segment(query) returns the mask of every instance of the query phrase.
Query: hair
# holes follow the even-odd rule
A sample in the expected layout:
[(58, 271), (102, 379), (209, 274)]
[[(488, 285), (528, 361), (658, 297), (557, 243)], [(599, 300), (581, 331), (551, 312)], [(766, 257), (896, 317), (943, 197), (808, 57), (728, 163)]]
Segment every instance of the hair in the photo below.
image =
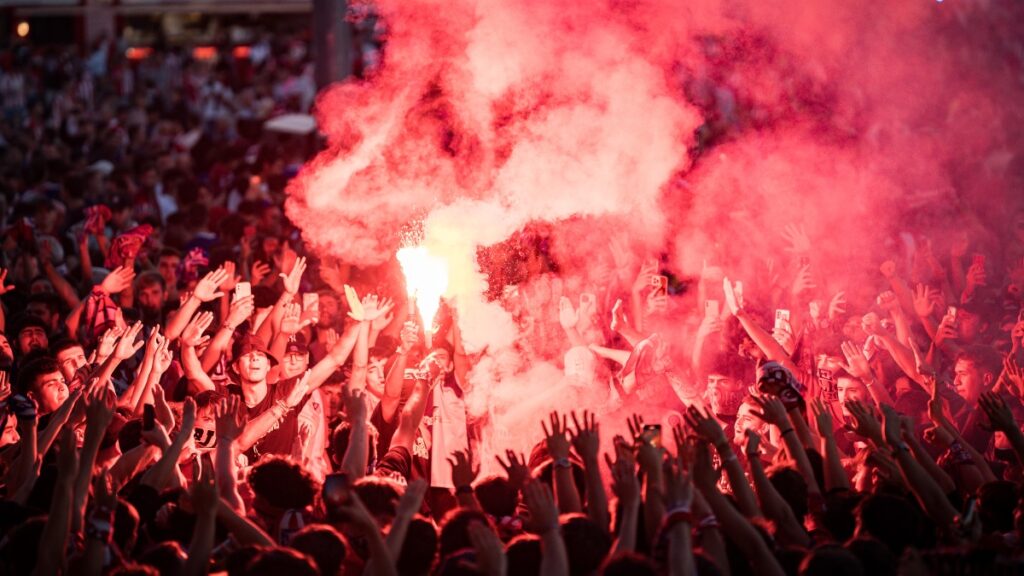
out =
[(439, 539), (439, 555), (443, 559), (453, 553), (466, 548), (472, 548), (472, 543), (469, 536), (468, 528), (471, 523), (478, 521), (494, 529), (488, 517), (482, 511), (465, 508), (455, 508), (447, 513), (441, 521)]
[(10, 530), (0, 546), (0, 566), (7, 568), (6, 573), (13, 574), (29, 574), (33, 572), (37, 562), (37, 554), (43, 531), (47, 521), (46, 516), (37, 516), (28, 519), (19, 525)]
[(52, 315), (53, 314), (60, 314), (61, 302), (59, 297), (52, 293), (42, 292), (44, 293), (38, 293), (30, 294), (25, 302), (26, 308), (28, 304), (35, 303), (40, 303), (48, 307)]
[(631, 552), (620, 552), (607, 559), (601, 569), (601, 576), (658, 576), (660, 573), (657, 566), (652, 560), (645, 556)]
[(245, 574), (249, 576), (277, 576), (281, 574), (287, 574), (291, 576), (319, 576), (320, 574), (315, 563), (310, 557), (292, 549), (283, 547), (275, 547), (262, 550), (255, 555), (246, 565)]
[[(343, 420), (332, 430), (326, 450), (333, 463), (341, 463), (347, 450), (351, 432), (351, 426), (347, 420)], [(368, 432), (367, 436), (368, 448), (368, 461), (373, 462), (377, 460), (377, 442), (375, 441), (376, 431), (371, 423), (367, 423)]]
[(135, 507), (129, 502), (122, 498), (118, 498), (115, 510), (112, 540), (123, 553), (127, 555), (131, 553), (137, 539), (140, 522), (140, 517)]
[(561, 518), (561, 530), (568, 554), (571, 576), (587, 576), (598, 570), (611, 547), (612, 541), (608, 533), (589, 518), (582, 514), (566, 514)]
[(1001, 355), (992, 347), (984, 345), (971, 345), (965, 347), (957, 354), (954, 364), (962, 360), (970, 362), (983, 373), (991, 374), (994, 376), (1000, 374), (1003, 360)]
[(398, 501), (404, 493), (404, 487), (392, 479), (378, 476), (368, 476), (360, 479), (353, 484), (353, 489), (370, 513), (376, 516), (395, 516)]
[(848, 541), (845, 548), (859, 559), (865, 573), (874, 576), (896, 576), (897, 572), (898, 560), (891, 550), (884, 544), (876, 539), (865, 537), (861, 537)]
[(136, 558), (142, 563), (149, 566), (155, 567), (160, 575), (175, 575), (182, 574), (186, 561), (187, 557), (182, 547), (178, 542), (170, 541), (157, 543)]
[(147, 271), (140, 275), (139, 276), (136, 281), (136, 289), (141, 290), (158, 284), (162, 290), (166, 290), (166, 281), (157, 271)]
[(801, 522), (808, 512), (808, 494), (806, 482), (796, 469), (786, 466), (781, 466), (773, 469), (769, 475), (770, 482), (791, 508), (797, 520)]
[(516, 537), (509, 542), (506, 548), (506, 553), (508, 564), (508, 576), (534, 576), (539, 573), (542, 556), (541, 540), (536, 535), (523, 534)]
[(43, 375), (60, 372), (59, 366), (56, 360), (49, 356), (42, 356), (34, 359), (26, 364), (19, 370), (16, 385), (17, 391), (23, 394), (27, 394), (33, 390), (39, 377)]
[(475, 494), (483, 509), (486, 513), (496, 518), (514, 515), (517, 508), (518, 492), (505, 476), (491, 476), (480, 482), (475, 488)]
[(183, 258), (181, 251), (171, 247), (166, 247), (161, 249), (158, 256), (158, 260), (165, 257), (176, 257), (180, 259)]
[(317, 483), (310, 473), (296, 463), (284, 457), (270, 456), (259, 461), (250, 472), (249, 483), (254, 493), (264, 499), (270, 505), (281, 510), (294, 509), (302, 509), (312, 504), (318, 490)]
[(919, 510), (903, 497), (882, 493), (867, 496), (861, 503), (857, 511), (861, 533), (870, 535), (887, 545), (895, 555), (900, 556), (907, 547), (916, 544), (920, 539), (922, 520)]
[(322, 576), (333, 576), (338, 574), (345, 560), (349, 547), (346, 538), (337, 530), (331, 526), (324, 524), (311, 524), (302, 529), (293, 536), (289, 542), (289, 546), (311, 557), (317, 566)]
[(84, 352), (84, 347), (78, 340), (71, 338), (62, 338), (50, 344), (50, 353), (55, 359), (58, 354), (66, 350), (76, 347), (81, 347)]
[[(435, 561), (439, 539), (437, 531), (432, 522), (423, 516), (417, 515), (411, 521), (408, 527), (406, 537), (399, 555), (395, 562), (399, 574), (408, 575), (416, 575), (429, 573)], [(509, 574), (513, 574), (510, 569)]]
[(800, 576), (863, 576), (864, 570), (858, 558), (851, 552), (836, 544), (823, 544), (812, 549), (800, 565)]
[(706, 374), (714, 374), (724, 376), (739, 382), (750, 382), (754, 379), (754, 374), (750, 369), (749, 364), (743, 361), (736, 354), (724, 353), (714, 356)]
[(1011, 532), (1014, 528), (1014, 511), (1018, 501), (1018, 490), (1015, 483), (1007, 481), (993, 481), (985, 484), (978, 489), (978, 510), (984, 533), (1001, 532)]

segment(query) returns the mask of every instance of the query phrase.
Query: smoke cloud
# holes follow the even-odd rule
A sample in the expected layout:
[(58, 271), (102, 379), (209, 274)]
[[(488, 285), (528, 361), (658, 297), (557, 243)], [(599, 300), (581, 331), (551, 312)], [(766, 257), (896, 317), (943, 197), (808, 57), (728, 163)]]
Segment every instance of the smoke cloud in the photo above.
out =
[[(857, 284), (871, 297), (873, 272), (898, 232), (927, 232), (941, 245), (943, 232), (963, 225), (965, 205), (984, 218), (1021, 199), (1022, 100), (1024, 7), (1010, 0), (882, 1), (768, 3), (752, 1), (599, 0), (594, 2), (467, 0), (379, 0), (374, 4), (388, 30), (383, 66), (371, 79), (332, 86), (319, 97), (317, 112), (329, 145), (290, 185), (287, 213), (314, 249), (366, 267), (390, 261), (410, 223), (422, 223), (424, 245), (450, 260), (450, 289), (469, 350), (483, 354), (473, 375), (475, 411), (488, 412), (504, 433), (527, 423), (534, 430), (537, 413), (514, 406), (525, 397), (542, 398), (545, 408), (605, 406), (608, 386), (595, 384), (588, 396), (552, 394), (566, 344), (557, 327), (558, 297), (597, 292), (601, 326), (616, 295), (601, 291), (615, 279), (631, 283), (642, 259), (661, 253), (664, 266), (680, 277), (695, 277), (712, 264), (755, 286), (768, 258), (781, 268), (785, 255), (781, 231), (787, 223), (804, 227), (818, 252), (830, 256), (817, 270), (823, 294)], [(510, 272), (525, 229), (555, 265), (547, 275)], [(670, 339), (685, 357), (692, 339), (692, 298), (675, 298)], [(521, 299), (501, 299), (499, 283), (519, 284)], [(544, 320), (524, 325), (522, 307)], [(493, 247), (487, 264), (478, 258), (485, 247)]]

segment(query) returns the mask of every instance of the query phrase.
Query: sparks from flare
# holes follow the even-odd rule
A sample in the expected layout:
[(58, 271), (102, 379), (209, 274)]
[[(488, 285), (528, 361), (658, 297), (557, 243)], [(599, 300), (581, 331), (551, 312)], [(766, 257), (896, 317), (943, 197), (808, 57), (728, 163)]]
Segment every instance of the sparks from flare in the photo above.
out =
[(396, 255), (405, 277), (406, 288), (410, 301), (410, 314), (415, 306), (418, 310), (429, 347), (434, 318), (440, 306), (440, 300), (448, 288), (448, 269), (446, 261), (442, 258), (432, 254), (423, 246), (410, 246), (399, 250)]

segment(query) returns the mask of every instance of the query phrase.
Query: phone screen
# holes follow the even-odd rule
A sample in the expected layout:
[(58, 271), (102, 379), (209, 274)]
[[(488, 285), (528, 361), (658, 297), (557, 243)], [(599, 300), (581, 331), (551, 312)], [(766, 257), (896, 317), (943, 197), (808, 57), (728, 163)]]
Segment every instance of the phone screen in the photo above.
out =
[(789, 325), (790, 319), (790, 311), (785, 309), (777, 309), (775, 313), (775, 319), (774, 326), (776, 330), (780, 330)]
[(660, 447), (662, 443), (662, 426), (659, 424), (649, 424), (643, 426), (643, 439), (652, 446)]
[(251, 295), (251, 284), (248, 282), (238, 282), (235, 288), (234, 299), (237, 300)]
[(720, 304), (718, 300), (707, 300), (705, 304), (705, 316), (709, 318), (717, 318), (720, 314)]
[(344, 505), (348, 501), (349, 485), (349, 479), (347, 473), (333, 473), (326, 476), (322, 489), (322, 496), (325, 504), (331, 507), (336, 507)]

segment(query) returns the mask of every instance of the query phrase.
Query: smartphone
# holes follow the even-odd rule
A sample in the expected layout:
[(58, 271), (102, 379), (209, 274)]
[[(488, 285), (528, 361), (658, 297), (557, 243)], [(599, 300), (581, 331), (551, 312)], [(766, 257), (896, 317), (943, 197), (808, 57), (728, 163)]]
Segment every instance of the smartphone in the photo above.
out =
[(954, 306), (949, 306), (947, 309), (947, 313), (946, 313), (951, 319), (955, 321), (957, 318), (957, 308)]
[(155, 409), (154, 405), (150, 404), (144, 404), (143, 413), (143, 430), (148, 431), (154, 429), (155, 425)]
[(302, 296), (302, 311), (307, 313), (311, 311), (318, 312), (319, 306), (319, 295), (316, 293), (304, 293)]
[(342, 506), (347, 502), (350, 488), (349, 478), (346, 473), (333, 473), (326, 476), (322, 486), (322, 499), (329, 509)]
[(656, 447), (661, 447), (662, 443), (662, 424), (647, 424), (643, 426), (643, 433), (642, 437), (649, 445)]
[(592, 307), (595, 305), (596, 299), (595, 295), (590, 293), (581, 293), (579, 299), (580, 307), (590, 306)]
[(791, 315), (789, 310), (783, 309), (777, 309), (775, 312), (774, 326), (775, 330), (789, 329)]
[(707, 300), (705, 304), (705, 317), (710, 318), (716, 318), (720, 316), (720, 304), (718, 300)]
[(651, 284), (654, 289), (655, 295), (659, 296), (663, 295), (667, 295), (668, 287), (668, 276), (654, 275), (651, 278)]
[(251, 283), (247, 282), (238, 282), (235, 287), (234, 296), (234, 300), (236, 301), (251, 295)]

